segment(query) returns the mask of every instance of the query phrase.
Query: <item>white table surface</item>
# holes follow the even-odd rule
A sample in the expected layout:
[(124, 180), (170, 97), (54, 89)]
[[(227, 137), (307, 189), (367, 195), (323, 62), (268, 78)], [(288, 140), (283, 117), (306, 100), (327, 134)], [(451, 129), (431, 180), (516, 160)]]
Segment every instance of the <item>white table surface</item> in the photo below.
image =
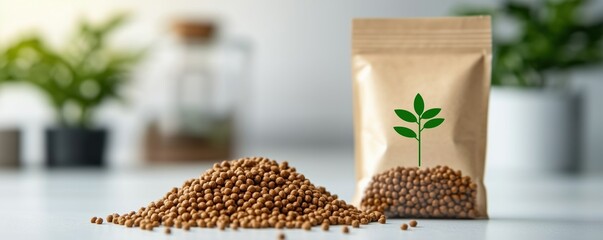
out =
[[(255, 230), (251, 229), (227, 230), (193, 228), (189, 233), (175, 228), (171, 235), (164, 234), (161, 227), (152, 232), (110, 224), (97, 225), (89, 223), (91, 216), (104, 216), (114, 212), (129, 212), (158, 199), (172, 187), (181, 185), (184, 180), (199, 176), (211, 164), (196, 164), (175, 166), (152, 166), (124, 169), (72, 169), (50, 170), (40, 169), (0, 170), (0, 239), (229, 239), (275, 239), (281, 230), (269, 229)], [(384, 225), (375, 223), (351, 230), (350, 234), (344, 235), (339, 227), (332, 227), (328, 233), (315, 228), (311, 231), (297, 230), (283, 230), (288, 239), (512, 239), (603, 239), (603, 177), (515, 176), (509, 174), (491, 173), (486, 178), (490, 220), (419, 220), (420, 227), (405, 231), (399, 229), (400, 224), (408, 220), (390, 220)], [(315, 184), (324, 186), (330, 191), (337, 194), (346, 201), (350, 201), (354, 188), (354, 165), (351, 151), (341, 152), (297, 152), (272, 153), (265, 156), (280, 160), (287, 160)]]

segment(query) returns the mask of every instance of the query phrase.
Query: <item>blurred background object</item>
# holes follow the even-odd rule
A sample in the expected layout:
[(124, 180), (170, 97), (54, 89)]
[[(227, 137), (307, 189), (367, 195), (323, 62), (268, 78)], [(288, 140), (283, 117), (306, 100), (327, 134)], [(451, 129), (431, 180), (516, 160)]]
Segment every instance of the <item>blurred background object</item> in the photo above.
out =
[(227, 159), (232, 156), (235, 107), (241, 91), (245, 84), (244, 79), (247, 69), (250, 64), (248, 46), (243, 39), (230, 39), (219, 35), (220, 27), (216, 20), (204, 19), (183, 19), (174, 21), (170, 41), (158, 47), (174, 53), (173, 60), (165, 65), (165, 78), (168, 82), (163, 90), (168, 98), (167, 104), (157, 114), (157, 118), (152, 121), (146, 133), (146, 154), (145, 158), (151, 161), (179, 161)]
[(20, 157), (21, 157), (20, 153), (21, 149), (20, 145), (21, 133), (18, 128), (0, 128), (0, 167), (15, 167), (19, 166), (20, 162)]
[(57, 126), (49, 128), (45, 132), (46, 147), (46, 161), (48, 166), (102, 166), (105, 153), (105, 144), (107, 136), (107, 130), (103, 128), (96, 128), (93, 124), (98, 107), (106, 101), (121, 98), (120, 87), (124, 84), (132, 64), (139, 58), (141, 54), (122, 50), (116, 51), (108, 48), (107, 43), (108, 36), (125, 21), (126, 15), (117, 15), (102, 24), (95, 25), (85, 21), (81, 21), (76, 32), (66, 45), (59, 49), (51, 47), (41, 36), (35, 35), (23, 38), (8, 46), (4, 54), (5, 63), (1, 66), (0, 71), (6, 73), (5, 82), (11, 82), (30, 84), (41, 92), (46, 98), (55, 115)]
[(496, 169), (519, 170), (545, 173), (564, 172), (575, 172), (583, 167), (580, 150), (582, 142), (580, 134), (583, 127), (581, 93), (571, 88), (569, 81), (573, 80), (569, 73), (575, 69), (599, 65), (603, 60), (603, 17), (599, 15), (589, 20), (584, 11), (593, 4), (587, 0), (547, 0), (527, 2), (526, 1), (503, 1), (500, 7), (488, 9), (470, 7), (460, 10), (462, 15), (491, 14), (496, 24), (507, 23), (513, 30), (513, 34), (506, 34), (501, 30), (494, 32), (494, 56), (492, 74), (492, 88), (490, 115), (488, 160), (491, 168)]
[(562, 75), (571, 69), (599, 64), (603, 62), (603, 16), (597, 16), (593, 19), (589, 19), (585, 11), (593, 4), (591, 0), (543, 0), (526, 2), (526, 1), (511, 0), (505, 1), (498, 7), (490, 9), (482, 9), (469, 6), (459, 12), (464, 15), (480, 15), (487, 14), (497, 18), (495, 24), (506, 22), (514, 29), (512, 34), (506, 34), (502, 31), (494, 33), (496, 53), (493, 69), (492, 86), (512, 86), (528, 88), (543, 88), (566, 85), (567, 78), (555, 78), (555, 75)]

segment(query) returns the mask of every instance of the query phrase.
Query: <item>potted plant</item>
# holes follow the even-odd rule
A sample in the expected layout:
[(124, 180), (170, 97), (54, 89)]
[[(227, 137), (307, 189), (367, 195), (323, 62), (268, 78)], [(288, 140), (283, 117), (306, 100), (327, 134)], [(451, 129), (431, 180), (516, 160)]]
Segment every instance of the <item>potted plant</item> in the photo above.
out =
[[(589, 21), (585, 20), (583, 11), (587, 6), (588, 0), (543, 0), (534, 2), (505, 1), (496, 9), (486, 9), (464, 8), (460, 13), (464, 15), (485, 14), (492, 15), (495, 23), (494, 42), (494, 55), (492, 73), (492, 93), (490, 107), (488, 166), (494, 168), (536, 170), (543, 172), (557, 172), (577, 169), (580, 117), (580, 98), (567, 85), (567, 77), (572, 69), (601, 63), (603, 59), (603, 18), (599, 16)], [(498, 28), (502, 22), (512, 33), (503, 35), (504, 28)]]
[[(20, 162), (21, 154), (21, 150), (20, 146), (21, 140), (21, 132), (19, 128), (15, 127), (8, 127), (2, 126), (0, 129), (0, 167), (12, 167), (19, 166)], [(0, 71), (0, 87), (5, 83), (13, 79), (11, 72), (4, 71)], [(0, 69), (8, 64), (8, 59), (4, 51), (0, 50)], [(1, 90), (0, 94), (2, 94)]]
[(111, 99), (121, 99), (119, 88), (126, 82), (131, 66), (140, 58), (140, 52), (118, 51), (110, 49), (107, 43), (108, 38), (126, 19), (126, 15), (118, 15), (100, 24), (92, 24), (86, 21), (82, 21), (70, 41), (61, 49), (52, 48), (40, 37), (35, 35), (21, 39), (7, 48), (4, 54), (5, 64), (0, 65), (0, 73), (4, 72), (4, 81), (23, 82), (31, 85), (40, 90), (47, 99), (54, 111), (58, 125), (47, 129), (45, 134), (47, 165), (52, 166), (100, 166), (103, 162), (107, 137), (107, 129), (96, 127), (93, 122), (96, 111), (100, 105)]

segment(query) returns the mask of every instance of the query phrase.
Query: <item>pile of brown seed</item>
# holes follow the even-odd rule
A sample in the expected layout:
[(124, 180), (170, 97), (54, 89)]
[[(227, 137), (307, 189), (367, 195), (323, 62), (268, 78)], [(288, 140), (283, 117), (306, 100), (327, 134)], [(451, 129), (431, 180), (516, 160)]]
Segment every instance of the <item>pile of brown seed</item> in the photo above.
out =
[(362, 211), (331, 194), (323, 187), (317, 187), (285, 162), (280, 163), (266, 158), (243, 158), (238, 160), (226, 161), (216, 164), (198, 178), (188, 180), (179, 188), (174, 188), (160, 199), (138, 210), (123, 214), (111, 214), (106, 219), (110, 222), (128, 227), (139, 227), (148, 231), (160, 226), (181, 228), (187, 230), (192, 227), (211, 228), (218, 227), (223, 230), (228, 227), (235, 229), (240, 228), (300, 228), (309, 229), (322, 224), (323, 229), (328, 229), (328, 225), (356, 225), (379, 221), (385, 224), (385, 216), (379, 211)]
[(397, 167), (380, 174), (374, 176), (366, 191), (361, 203), (361, 209), (369, 211), (377, 211), (382, 212), (389, 217), (406, 217), (441, 218), (476, 218), (475, 206), (477, 191), (477, 185), (467, 176), (462, 176), (461, 171), (455, 171), (446, 166), (438, 166), (425, 169)]

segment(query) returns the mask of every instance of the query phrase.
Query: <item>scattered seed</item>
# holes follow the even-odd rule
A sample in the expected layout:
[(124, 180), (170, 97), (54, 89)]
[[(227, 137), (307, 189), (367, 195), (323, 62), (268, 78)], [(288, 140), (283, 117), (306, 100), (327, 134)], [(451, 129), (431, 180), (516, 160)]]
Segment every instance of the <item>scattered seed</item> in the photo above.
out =
[(166, 228), (165, 231), (166, 234), (171, 234), (171, 229), (170, 228)]
[(409, 223), (410, 227), (416, 227), (418, 223), (417, 222), (416, 220), (411, 220)]
[(108, 215), (106, 218), (107, 222), (109, 223), (113, 222), (113, 215)]
[(97, 217), (92, 217), (90, 221), (92, 223), (96, 223)]
[(352, 223), (352, 227), (355, 228), (359, 228), (360, 224), (361, 223), (357, 220), (353, 220)]
[(101, 218), (97, 218), (96, 220), (96, 224), (102, 224), (103, 223), (103, 219)]
[(405, 223), (401, 225), (401, 230), (407, 230), (408, 229), (408, 225)]
[(285, 240), (286, 237), (284, 233), (279, 233), (278, 238), (278, 240)]
[(326, 222), (324, 222), (321, 227), (322, 227), (322, 230), (327, 231), (329, 230), (329, 224)]
[(348, 234), (350, 230), (349, 229), (347, 226), (343, 226), (342, 231), (342, 232), (347, 234), (347, 232)]
[(386, 219), (385, 216), (383, 216), (379, 218), (378, 222), (381, 224), (385, 224), (386, 223)]

